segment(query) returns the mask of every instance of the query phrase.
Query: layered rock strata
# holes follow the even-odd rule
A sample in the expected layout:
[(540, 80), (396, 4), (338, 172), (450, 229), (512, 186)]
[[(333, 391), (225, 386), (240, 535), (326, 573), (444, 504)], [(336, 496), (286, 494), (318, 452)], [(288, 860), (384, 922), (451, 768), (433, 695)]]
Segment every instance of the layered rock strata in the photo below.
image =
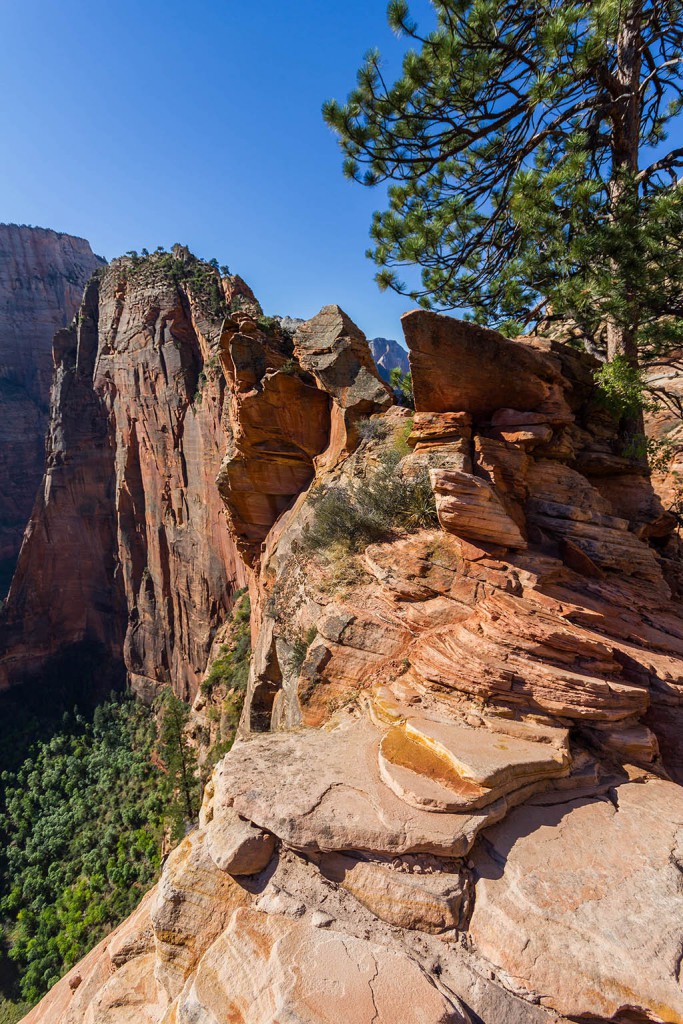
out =
[(0, 473), (4, 482), (0, 499), (0, 598), (6, 593), (43, 471), (52, 366), (52, 340), (55, 332), (68, 324), (78, 308), (85, 284), (91, 275), (105, 261), (94, 255), (87, 240), (46, 229), (4, 224), (0, 227)]
[[(681, 750), (670, 729), (659, 749), (659, 720), (677, 714), (683, 685), (681, 609), (666, 580), (674, 573), (666, 535), (673, 527), (642, 474), (614, 472), (618, 452), (616, 426), (595, 400), (592, 361), (554, 342), (507, 339), (445, 317), (416, 312), (404, 318), (418, 412), (384, 408), (383, 397), (363, 371), (362, 343), (339, 311), (327, 309), (292, 342), (270, 336), (248, 315), (223, 331), (222, 362), (232, 397), (233, 438), (220, 474), (221, 492), (249, 567), (256, 640), (239, 740), (217, 767), (205, 792), (199, 827), (172, 853), (153, 898), (140, 913), (146, 941), (128, 941), (131, 922), (61, 982), (29, 1016), (30, 1024), (151, 1020), (160, 1024), (238, 1022), (416, 1021), (473, 1024), (682, 1024), (683, 796), (675, 778)], [(398, 459), (396, 473), (403, 517), (370, 544), (360, 532), (321, 548), (309, 535), (325, 492), (361, 496), (377, 471)], [(292, 411), (275, 421), (269, 396), (272, 378), (289, 375), (327, 397), (328, 439), (314, 439)], [(280, 468), (281, 489), (259, 506), (256, 486), (259, 454)], [(357, 356), (347, 384), (337, 384), (351, 344)], [(258, 529), (250, 532), (250, 507), (259, 512)], [(431, 485), (432, 507), (424, 508), (425, 480)]]
[(18, 683), (48, 664), (55, 655), (82, 644), (96, 644), (110, 659), (122, 661), (133, 688), (146, 699), (169, 683), (186, 698), (195, 694), (216, 628), (228, 615), (234, 590), (245, 583), (244, 569), (228, 529), (214, 481), (230, 436), (225, 383), (219, 364), (220, 330), (227, 307), (238, 299), (256, 308), (254, 297), (238, 278), (221, 280), (216, 271), (177, 246), (173, 253), (161, 253), (144, 260), (123, 258), (97, 274), (86, 291), (75, 323), (54, 337), (54, 377), (45, 474), (27, 531), (0, 630), (0, 688)]

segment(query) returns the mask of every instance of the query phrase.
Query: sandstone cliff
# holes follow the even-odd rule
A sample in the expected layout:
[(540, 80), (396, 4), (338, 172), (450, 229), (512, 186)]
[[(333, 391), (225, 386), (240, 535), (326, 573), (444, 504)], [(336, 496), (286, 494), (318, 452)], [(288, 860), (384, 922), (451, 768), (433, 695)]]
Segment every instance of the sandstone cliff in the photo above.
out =
[(226, 319), (219, 345), (232, 429), (218, 480), (233, 535), (249, 566), (255, 640), (240, 740), (218, 766), (206, 790), (199, 825), (170, 856), (156, 890), (130, 919), (65, 978), (26, 1019), (27, 1024), (346, 1022), (350, 1024), (554, 1024), (571, 1021), (683, 1024), (683, 797), (681, 767), (683, 652), (680, 606), (667, 581), (678, 572), (668, 541), (674, 525), (649, 485), (617, 451), (615, 425), (595, 401), (592, 360), (544, 339), (513, 341), (450, 318), (415, 312), (403, 318), (418, 406), (414, 418), (394, 407), (375, 376), (361, 332), (335, 307), (327, 307), (292, 338), (244, 312)]
[(0, 500), (0, 598), (6, 593), (43, 470), (52, 364), (51, 350), (53, 334), (70, 322), (79, 305), (85, 283), (95, 269), (105, 262), (93, 254), (87, 240), (41, 228), (0, 224), (0, 474), (4, 483)]
[(56, 654), (94, 644), (111, 661), (121, 661), (135, 690), (146, 699), (169, 682), (185, 697), (195, 693), (215, 631), (231, 608), (233, 590), (244, 583), (244, 570), (228, 529), (214, 481), (229, 439), (230, 428), (225, 409), (226, 389), (218, 358), (221, 323), (230, 303), (258, 308), (248, 288), (238, 278), (221, 280), (217, 271), (179, 248), (144, 259), (122, 258), (97, 274), (87, 288), (75, 323), (54, 338), (54, 371), (46, 470), (24, 541), (0, 631), (0, 688), (17, 683), (44, 667)]

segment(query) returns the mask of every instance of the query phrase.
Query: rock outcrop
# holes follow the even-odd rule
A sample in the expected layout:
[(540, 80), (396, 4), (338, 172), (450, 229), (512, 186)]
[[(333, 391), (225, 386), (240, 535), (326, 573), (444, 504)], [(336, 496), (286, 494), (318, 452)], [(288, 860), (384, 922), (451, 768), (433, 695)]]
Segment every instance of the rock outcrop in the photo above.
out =
[[(415, 311), (404, 318), (418, 407), (414, 418), (389, 404), (367, 364), (365, 340), (338, 309), (329, 306), (291, 339), (245, 312), (226, 321), (219, 350), (230, 398), (231, 437), (218, 479), (232, 529), (249, 566), (255, 646), (238, 741), (207, 784), (198, 828), (172, 853), (147, 911), (154, 943), (128, 943), (130, 959), (116, 961), (117, 935), (71, 974), (28, 1017), (30, 1024), (99, 1024), (139, 1020), (168, 1024), (413, 1021), (467, 1024), (683, 1024), (683, 802), (679, 771), (682, 739), (660, 725), (677, 714), (683, 692), (681, 607), (667, 580), (677, 575), (666, 533), (673, 529), (647, 479), (618, 452), (616, 425), (595, 400), (592, 359), (544, 339), (512, 341), (452, 319)], [(314, 532), (325, 495), (332, 493), (346, 534), (330, 521), (327, 547)], [(275, 399), (275, 395), (310, 395), (320, 429)], [(363, 513), (362, 500), (379, 474), (388, 495)], [(278, 483), (259, 504), (260, 459)]]
[(258, 324), (247, 313), (226, 318), (220, 340), (221, 365), (231, 393), (231, 442), (218, 475), (218, 488), (225, 502), (232, 532), (247, 563), (254, 564), (269, 533), (280, 516), (312, 482), (318, 465), (333, 466), (358, 443), (357, 421), (388, 408), (394, 402), (388, 387), (382, 382), (372, 360), (364, 335), (338, 306), (327, 306), (315, 317), (300, 326), (293, 338), (274, 321)]
[(0, 224), (0, 473), (3, 483), (0, 499), (0, 598), (6, 593), (43, 471), (52, 366), (52, 340), (55, 332), (68, 324), (78, 308), (85, 285), (91, 274), (105, 262), (93, 254), (88, 242), (84, 239), (42, 228)]
[(184, 696), (193, 696), (205, 668), (213, 634), (229, 613), (233, 592), (245, 582), (244, 569), (223, 516), (214, 481), (229, 437), (225, 382), (218, 363), (221, 325), (229, 303), (257, 304), (239, 278), (221, 280), (216, 271), (177, 246), (173, 253), (160, 253), (146, 259), (121, 258), (95, 276), (86, 291), (75, 323), (54, 337), (54, 377), (45, 475), (27, 531), (0, 629), (0, 688), (13, 685), (42, 670), (55, 655), (83, 645), (96, 645), (110, 660), (122, 662), (133, 688), (146, 699), (168, 683)]

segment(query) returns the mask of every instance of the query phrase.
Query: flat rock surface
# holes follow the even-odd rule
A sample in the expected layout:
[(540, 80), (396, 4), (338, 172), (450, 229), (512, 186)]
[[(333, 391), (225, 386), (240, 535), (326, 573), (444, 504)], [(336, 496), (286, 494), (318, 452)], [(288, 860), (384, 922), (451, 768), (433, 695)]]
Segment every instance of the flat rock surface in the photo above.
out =
[(416, 851), (461, 857), (470, 847), (478, 830), (490, 821), (498, 820), (508, 807), (504, 798), (493, 802), (483, 809), (459, 814), (437, 814), (409, 806), (379, 779), (378, 748), (382, 733), (366, 720), (353, 720), (328, 732), (311, 730), (257, 736), (236, 745), (215, 771), (214, 815), (219, 818), (222, 808), (233, 806), (241, 816), (270, 831), (292, 847), (302, 850), (364, 850), (390, 854)]
[(407, 955), (342, 933), (315, 929), (310, 923), (253, 911), (237, 911), (225, 932), (201, 960), (195, 980), (179, 998), (177, 1021), (229, 1021), (233, 1024), (264, 1024), (275, 1021), (290, 1024), (412, 1024), (466, 1024), (467, 1017), (440, 993), (421, 967)]
[(518, 986), (562, 1014), (575, 1018), (683, 1022), (683, 992), (680, 972), (683, 943), (683, 790), (670, 783), (653, 779), (645, 783), (628, 783), (614, 789), (614, 804), (607, 800), (580, 800), (552, 807), (526, 807), (515, 809), (503, 823), (486, 832), (474, 856), (477, 875), (475, 905), (470, 931), (478, 952), (511, 977)]

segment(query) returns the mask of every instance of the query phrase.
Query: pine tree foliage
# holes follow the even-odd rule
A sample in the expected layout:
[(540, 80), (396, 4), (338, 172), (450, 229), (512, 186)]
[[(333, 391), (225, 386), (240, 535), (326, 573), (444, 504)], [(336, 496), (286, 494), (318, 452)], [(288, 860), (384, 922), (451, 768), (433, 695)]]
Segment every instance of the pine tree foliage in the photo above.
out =
[[(622, 353), (632, 366), (683, 341), (683, 188), (677, 180), (683, 163), (683, 148), (666, 148), (666, 126), (683, 107), (683, 2), (679, 0), (490, 0), (432, 0), (437, 28), (421, 35), (405, 0), (391, 0), (388, 13), (391, 26), (413, 44), (404, 59), (402, 76), (392, 84), (386, 80), (379, 52), (370, 51), (358, 74), (357, 85), (344, 104), (331, 101), (324, 105), (324, 118), (340, 137), (346, 175), (367, 186), (388, 183), (388, 209), (374, 215), (371, 232), (378, 284), (411, 296), (426, 308), (468, 308), (476, 319), (514, 333), (545, 318), (573, 318), (588, 344), (612, 357)], [(401, 272), (419, 266), (421, 285), (403, 282)]]
[(412, 373), (409, 371), (405, 373), (401, 371), (400, 367), (395, 367), (391, 369), (389, 376), (389, 382), (399, 403), (404, 406), (414, 409), (414, 399), (412, 379)]
[(193, 824), (199, 811), (200, 787), (197, 766), (197, 755), (189, 741), (187, 727), (191, 707), (178, 697), (169, 686), (160, 697), (159, 715), (160, 721), (158, 749), (168, 774), (168, 781), (172, 795), (171, 808), (172, 830), (173, 838), (177, 840), (182, 838), (188, 825)]

